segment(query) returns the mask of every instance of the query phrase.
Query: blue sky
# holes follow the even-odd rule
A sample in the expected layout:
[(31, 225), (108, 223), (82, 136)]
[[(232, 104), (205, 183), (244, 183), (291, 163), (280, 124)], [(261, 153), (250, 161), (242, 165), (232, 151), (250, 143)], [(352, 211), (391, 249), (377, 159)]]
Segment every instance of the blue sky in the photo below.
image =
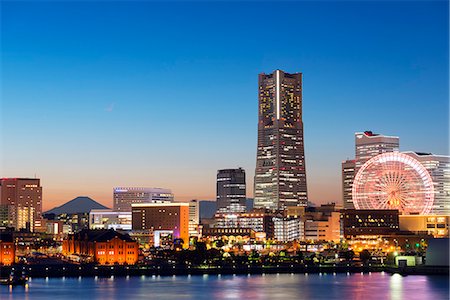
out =
[(214, 198), (216, 169), (243, 166), (247, 172), (247, 195), (252, 196), (256, 149), (257, 119), (257, 74), (277, 69), (303, 73), (303, 108), (309, 197), (315, 202), (340, 201), (340, 162), (354, 156), (354, 132), (368, 130), (400, 137), (401, 150), (411, 150), (448, 154), (449, 75), (448, 3), (444, 1), (282, 2), (133, 2), (13, 2), (1, 2), (1, 36), (2, 64), (0, 176), (39, 176), (44, 187), (44, 207), (49, 208), (79, 195), (87, 195), (110, 206), (113, 186), (154, 186), (172, 188), (178, 200)]

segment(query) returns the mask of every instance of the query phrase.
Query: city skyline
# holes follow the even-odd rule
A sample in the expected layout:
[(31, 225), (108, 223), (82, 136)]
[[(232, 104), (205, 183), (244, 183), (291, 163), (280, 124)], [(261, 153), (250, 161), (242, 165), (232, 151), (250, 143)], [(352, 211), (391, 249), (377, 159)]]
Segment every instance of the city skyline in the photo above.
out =
[[(176, 200), (215, 199), (215, 174), (218, 169), (241, 167), (246, 170), (248, 187), (253, 186), (253, 173), (255, 168), (257, 115), (257, 74), (278, 69), (303, 73), (306, 172), (308, 176), (308, 196), (315, 203), (341, 202), (341, 161), (353, 156), (353, 133), (368, 130), (402, 138), (401, 151), (431, 152), (438, 155), (448, 155), (448, 16), (445, 2), (400, 4), (396, 3), (329, 3), (324, 7), (317, 3), (261, 4), (254, 8), (251, 3), (239, 4), (211, 3), (186, 7), (181, 4), (174, 9), (179, 12), (187, 9), (188, 14), (173, 14), (165, 4), (145, 3), (138, 9), (133, 4), (109, 3), (106, 8), (100, 3), (57, 3), (49, 10), (49, 3), (28, 4), (10, 2), (2, 5), (2, 92), (0, 162), (1, 177), (39, 177), (43, 188), (43, 211), (48, 210), (80, 195), (87, 195), (111, 208), (113, 186), (133, 186), (164, 187), (172, 190)], [(286, 23), (261, 30), (258, 20), (269, 17)], [(272, 34), (276, 43), (259, 45), (266, 34)], [(249, 19), (229, 23), (229, 18), (249, 14)], [(293, 35), (288, 48), (275, 45)], [(124, 13), (132, 15), (129, 24), (120, 20)], [(383, 26), (375, 26), (374, 18), (385, 20)], [(165, 17), (173, 23), (162, 29), (157, 25), (166, 24)], [(192, 17), (199, 21), (195, 24), (187, 24)], [(77, 21), (80, 16), (86, 21), (82, 25)], [(253, 197), (250, 187), (246, 196)], [(308, 7), (308, 14), (301, 11)]]

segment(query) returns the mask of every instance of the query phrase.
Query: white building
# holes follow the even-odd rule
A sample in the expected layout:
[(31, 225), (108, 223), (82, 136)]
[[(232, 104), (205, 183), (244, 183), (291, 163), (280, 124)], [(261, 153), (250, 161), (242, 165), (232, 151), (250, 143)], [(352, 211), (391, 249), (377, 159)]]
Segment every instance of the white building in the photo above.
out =
[(273, 217), (274, 235), (274, 239), (278, 241), (285, 242), (296, 240), (304, 240), (304, 221), (300, 217), (296, 218), (290, 217)]
[(370, 159), (375, 156), (383, 153), (399, 151), (399, 137), (395, 136), (387, 136), (380, 134), (373, 133), (372, 131), (366, 131), (362, 133), (355, 133), (355, 174), (357, 173), (360, 167)]
[(199, 206), (199, 202), (196, 200), (191, 200), (189, 203), (189, 236), (199, 237), (201, 236), (200, 219)]
[(395, 136), (389, 136), (373, 133), (372, 131), (356, 132), (355, 135), (355, 160), (347, 160), (342, 162), (342, 190), (343, 204), (345, 209), (354, 209), (352, 197), (353, 180), (359, 169), (371, 158), (383, 153), (390, 152), (399, 151), (399, 137)]
[(89, 216), (89, 229), (111, 229), (132, 230), (132, 215), (131, 211), (129, 212), (124, 212), (114, 211), (110, 209), (95, 209), (90, 211)]
[(113, 189), (113, 207), (114, 211), (122, 211), (131, 212), (131, 204), (146, 203), (162, 203), (173, 202), (174, 196), (170, 189), (158, 188), (132, 187), (117, 187)]
[(419, 161), (428, 171), (433, 181), (434, 195), (434, 204), (429, 214), (444, 215), (450, 215), (450, 156), (436, 155), (430, 153), (408, 152), (403, 152)]

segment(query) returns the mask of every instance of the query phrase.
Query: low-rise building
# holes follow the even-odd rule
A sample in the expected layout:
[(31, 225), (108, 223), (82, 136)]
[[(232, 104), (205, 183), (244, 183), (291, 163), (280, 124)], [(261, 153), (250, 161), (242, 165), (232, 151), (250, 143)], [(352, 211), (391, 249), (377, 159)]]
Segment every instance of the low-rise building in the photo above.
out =
[(140, 231), (151, 230), (154, 235), (154, 245), (159, 247), (160, 235), (171, 235), (173, 240), (182, 238), (184, 247), (188, 247), (189, 235), (189, 203), (181, 203), (174, 202), (172, 203), (142, 203), (132, 204), (132, 229)]
[(326, 204), (319, 207), (312, 207), (307, 210), (304, 217), (305, 219), (304, 231), (305, 233), (305, 240), (310, 241), (331, 241), (338, 242), (341, 236), (340, 229), (340, 213), (338, 209), (334, 203)]
[(132, 213), (125, 211), (114, 211), (111, 209), (92, 209), (89, 214), (89, 229), (103, 229), (126, 230), (132, 230)]
[(285, 217), (277, 216), (272, 219), (273, 223), (274, 239), (283, 242), (287, 242), (297, 240), (304, 240), (304, 220), (300, 217)]
[(450, 216), (436, 215), (401, 215), (399, 218), (399, 224), (400, 230), (405, 231), (409, 231), (417, 233), (426, 233), (435, 237), (436, 238), (449, 238), (449, 226)]
[(3, 233), (0, 233), (0, 264), (3, 265), (10, 265), (14, 263), (15, 261), (15, 250), (14, 241), (12, 233), (5, 232), (1, 232)]
[(113, 230), (91, 230), (85, 229), (75, 234), (71, 235), (63, 241), (62, 254), (67, 256), (76, 255), (85, 257), (89, 257), (92, 261), (102, 265), (121, 264), (135, 264), (138, 260), (138, 252), (139, 250), (138, 243), (130, 238), (129, 234), (123, 234)]
[(229, 229), (241, 229), (252, 230), (256, 233), (264, 232), (268, 238), (273, 238), (274, 236), (273, 220), (274, 214), (263, 210), (255, 210), (248, 213), (216, 213), (215, 216), (214, 228)]
[(399, 210), (364, 210), (346, 209), (342, 210), (341, 221), (345, 238), (349, 238), (363, 235), (367, 236), (372, 235), (390, 235), (399, 232)]

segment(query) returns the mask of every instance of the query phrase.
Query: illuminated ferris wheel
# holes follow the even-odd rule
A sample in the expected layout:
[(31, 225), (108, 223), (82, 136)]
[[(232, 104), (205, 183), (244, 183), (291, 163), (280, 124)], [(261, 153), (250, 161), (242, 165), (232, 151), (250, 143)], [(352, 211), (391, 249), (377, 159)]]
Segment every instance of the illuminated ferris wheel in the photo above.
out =
[(358, 171), (353, 182), (352, 195), (353, 202), (356, 209), (397, 209), (402, 214), (428, 214), (432, 207), (434, 200), (434, 194), (433, 183), (429, 173), (421, 163), (412, 157), (398, 152), (382, 153), (374, 157), (365, 163)]

